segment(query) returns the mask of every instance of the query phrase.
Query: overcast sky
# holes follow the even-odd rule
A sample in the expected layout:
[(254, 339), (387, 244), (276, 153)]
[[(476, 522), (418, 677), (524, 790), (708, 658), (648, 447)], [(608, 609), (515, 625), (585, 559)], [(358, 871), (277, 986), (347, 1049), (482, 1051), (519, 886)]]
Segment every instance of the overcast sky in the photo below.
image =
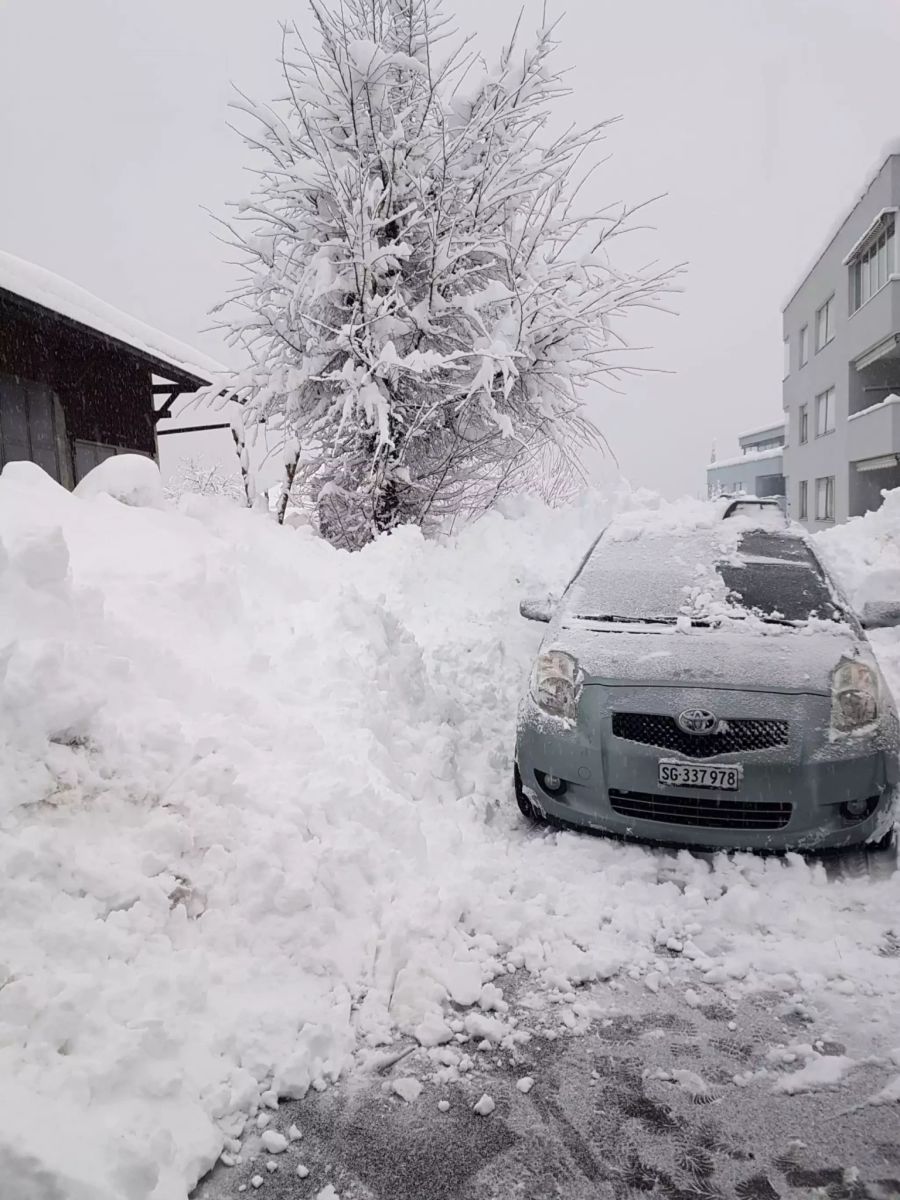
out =
[[(619, 395), (596, 398), (597, 417), (630, 480), (672, 494), (702, 491), (711, 444), (716, 441), (720, 457), (732, 453), (738, 433), (781, 415), (781, 306), (886, 142), (900, 134), (896, 76), (900, 52), (900, 0), (569, 0), (564, 9), (559, 59), (571, 68), (571, 112), (586, 121), (622, 114), (606, 141), (611, 160), (597, 175), (592, 194), (598, 205), (665, 195), (650, 211), (654, 231), (640, 234), (627, 255), (689, 265), (681, 294), (671, 299), (678, 315), (634, 321), (633, 338), (653, 348), (642, 360), (658, 372), (625, 381)], [(261, 99), (278, 93), (279, 18), (310, 24), (304, 0), (0, 0), (0, 247), (62, 274), (136, 316), (213, 354), (223, 353), (205, 315), (232, 280), (206, 209), (219, 213), (246, 188), (247, 151), (226, 125), (231, 81)], [(476, 32), (486, 51), (494, 50), (520, 7), (519, 0), (446, 0), (463, 30)]]

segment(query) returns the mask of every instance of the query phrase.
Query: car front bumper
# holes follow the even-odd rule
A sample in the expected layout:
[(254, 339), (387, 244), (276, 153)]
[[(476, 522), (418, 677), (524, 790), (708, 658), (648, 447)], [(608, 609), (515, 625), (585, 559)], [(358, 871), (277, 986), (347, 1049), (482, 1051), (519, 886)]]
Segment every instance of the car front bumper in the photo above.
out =
[[(892, 709), (873, 732), (835, 739), (829, 737), (830, 701), (827, 697), (681, 689), (648, 689), (595, 685), (584, 688), (577, 721), (569, 725), (540, 711), (529, 695), (520, 709), (516, 759), (524, 792), (536, 809), (562, 821), (622, 837), (702, 848), (783, 851), (837, 849), (878, 839), (888, 832), (893, 823), (893, 799), (900, 769), (896, 721)], [(674, 714), (694, 706), (710, 708), (724, 717), (778, 717), (789, 721), (789, 745), (698, 759), (663, 747), (643, 744), (612, 735), (612, 712)], [(659, 785), (657, 771), (662, 760), (698, 765), (739, 763), (743, 774), (738, 792)], [(870, 801), (871, 811), (863, 818), (851, 818), (843, 806), (851, 800)], [(543, 773), (566, 781), (563, 795), (552, 795), (540, 784)], [(771, 815), (777, 808), (783, 815), (773, 820)]]

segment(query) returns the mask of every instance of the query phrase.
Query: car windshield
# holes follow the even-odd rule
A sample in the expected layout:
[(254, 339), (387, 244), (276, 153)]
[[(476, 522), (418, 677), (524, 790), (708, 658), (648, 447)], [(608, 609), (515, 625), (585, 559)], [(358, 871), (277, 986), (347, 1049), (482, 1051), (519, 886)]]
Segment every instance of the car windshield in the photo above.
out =
[(803, 538), (781, 531), (753, 530), (740, 535), (736, 549), (728, 552), (710, 531), (664, 538), (653, 536), (623, 541), (601, 538), (566, 594), (566, 611), (573, 616), (614, 622), (673, 623), (687, 616), (694, 624), (708, 624), (722, 611), (737, 618), (752, 612), (765, 621), (792, 624), (815, 618), (837, 620), (842, 615), (820, 566)]

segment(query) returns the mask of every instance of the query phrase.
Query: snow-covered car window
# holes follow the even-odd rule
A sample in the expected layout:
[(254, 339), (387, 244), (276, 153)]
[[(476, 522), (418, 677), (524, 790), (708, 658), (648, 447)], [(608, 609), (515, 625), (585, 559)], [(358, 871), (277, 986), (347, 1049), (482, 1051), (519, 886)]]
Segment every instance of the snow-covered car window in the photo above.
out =
[(743, 533), (739, 541), (737, 555), (728, 561), (719, 563), (717, 569), (729, 591), (729, 603), (757, 614), (769, 621), (803, 622), (811, 618), (839, 620), (842, 615), (816, 559), (802, 538), (759, 530)]
[(708, 533), (670, 538), (644, 536), (628, 540), (602, 538), (570, 586), (565, 599), (566, 611), (575, 616), (598, 618), (605, 620), (674, 621), (684, 612), (687, 599), (698, 578), (711, 572), (714, 559), (713, 542)]
[(839, 619), (841, 615), (821, 574), (809, 566), (788, 562), (749, 560), (739, 564), (723, 563), (717, 567), (729, 591), (729, 600), (740, 608), (757, 614), (767, 621), (781, 620), (793, 623), (806, 621), (811, 618), (828, 619)]
[(741, 535), (736, 547), (727, 551), (713, 532), (704, 531), (672, 538), (640, 537), (629, 540), (601, 539), (570, 587), (566, 597), (566, 609), (572, 616), (610, 621), (674, 622), (687, 612), (702, 618), (711, 598), (739, 615), (750, 611), (769, 621), (803, 622), (810, 618), (839, 619), (842, 615), (817, 562), (803, 538), (755, 529)]

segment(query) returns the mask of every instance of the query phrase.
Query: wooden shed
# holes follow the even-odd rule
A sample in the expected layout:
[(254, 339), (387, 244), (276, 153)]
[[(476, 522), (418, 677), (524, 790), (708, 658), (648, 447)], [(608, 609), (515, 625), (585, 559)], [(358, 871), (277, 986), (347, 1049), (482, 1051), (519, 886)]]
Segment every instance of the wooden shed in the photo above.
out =
[(57, 275), (0, 251), (0, 467), (13, 460), (33, 460), (64, 486), (71, 487), (99, 462), (119, 452), (139, 453), (157, 458), (157, 422), (168, 416), (177, 397), (207, 385), (225, 368), (203, 354), (125, 314)]

